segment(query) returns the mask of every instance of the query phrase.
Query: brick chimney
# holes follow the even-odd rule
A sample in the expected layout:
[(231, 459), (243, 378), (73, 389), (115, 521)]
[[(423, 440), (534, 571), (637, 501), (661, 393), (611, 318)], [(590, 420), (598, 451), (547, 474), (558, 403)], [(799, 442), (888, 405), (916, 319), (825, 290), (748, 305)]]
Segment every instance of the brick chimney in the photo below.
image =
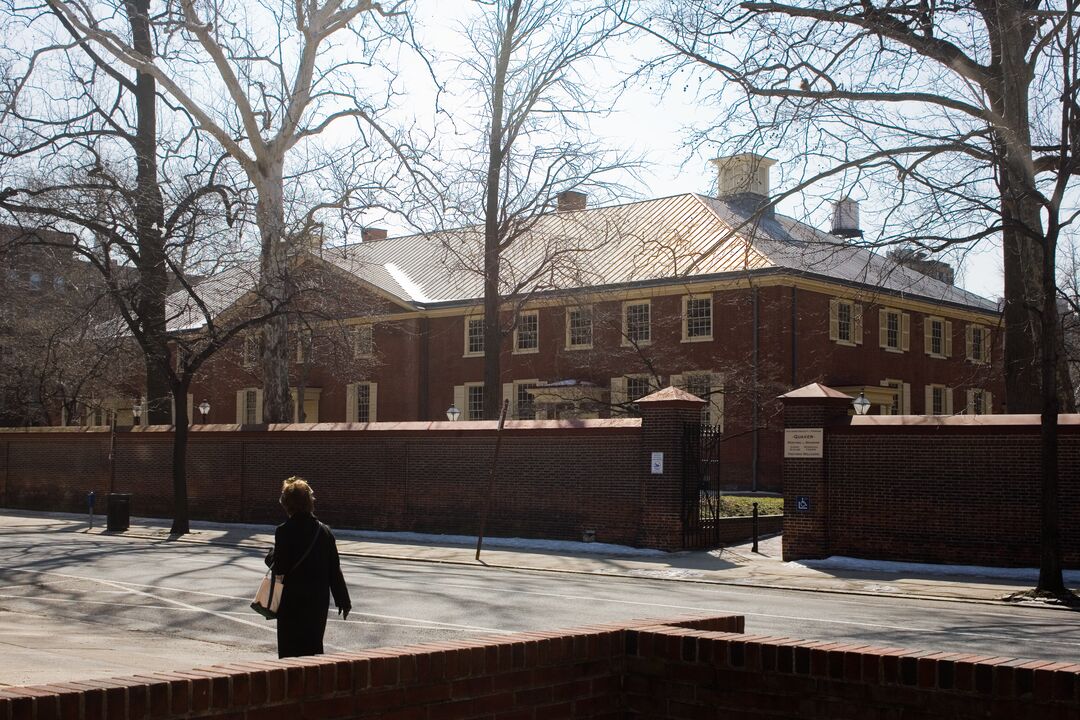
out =
[(365, 227), (361, 229), (361, 242), (371, 242), (381, 240), (385, 240), (388, 236), (388, 230), (381, 228)]
[(587, 201), (587, 194), (576, 191), (563, 191), (557, 195), (557, 211), (562, 212), (581, 211), (586, 209)]
[(723, 199), (748, 195), (757, 196), (762, 199), (768, 199), (770, 195), (770, 167), (776, 163), (772, 159), (752, 153), (743, 153), (736, 155), (716, 158), (710, 161), (718, 170), (717, 197)]

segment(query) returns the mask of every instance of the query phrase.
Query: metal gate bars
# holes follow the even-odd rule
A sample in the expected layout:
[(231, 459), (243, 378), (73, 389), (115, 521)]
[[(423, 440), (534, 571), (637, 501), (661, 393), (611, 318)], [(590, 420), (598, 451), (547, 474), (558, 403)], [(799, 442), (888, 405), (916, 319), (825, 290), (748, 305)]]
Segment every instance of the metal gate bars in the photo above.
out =
[(720, 490), (720, 473), (719, 450), (722, 434), (717, 426), (698, 423), (685, 423), (683, 431), (683, 453), (682, 504), (681, 511), (684, 549), (701, 549), (719, 546)]

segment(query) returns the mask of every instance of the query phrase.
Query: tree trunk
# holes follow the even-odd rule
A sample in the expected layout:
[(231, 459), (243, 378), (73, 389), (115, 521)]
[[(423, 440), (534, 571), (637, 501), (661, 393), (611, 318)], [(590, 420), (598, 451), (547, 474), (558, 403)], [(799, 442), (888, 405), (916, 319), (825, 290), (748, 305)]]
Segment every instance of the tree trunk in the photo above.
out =
[(173, 522), (169, 534), (180, 535), (190, 533), (186, 473), (186, 457), (188, 442), (189, 421), (186, 400), (190, 380), (182, 380), (172, 384), (172, 392), (175, 409), (173, 448), (172, 458), (173, 500)]
[(263, 423), (287, 423), (292, 419), (288, 372), (288, 321), (285, 311), (288, 300), (288, 256), (284, 231), (283, 173), (279, 164), (268, 177), (263, 177), (258, 187), (257, 217), (261, 235), (260, 274), (259, 290), (262, 310), (269, 318), (262, 324), (262, 345)]
[[(147, 418), (149, 424), (170, 424), (169, 391), (169, 354), (165, 306), (168, 289), (168, 275), (165, 257), (163, 200), (158, 180), (156, 109), (156, 83), (152, 76), (137, 72), (135, 83), (137, 126), (132, 145), (135, 152), (137, 168), (134, 211), (138, 241), (137, 271), (138, 285), (134, 302), (136, 314), (142, 324), (146, 379)], [(149, 0), (127, 0), (126, 7), (134, 48), (145, 57), (152, 58), (156, 56), (149, 20)]]
[(1055, 263), (1056, 245), (1052, 232), (1047, 234), (1042, 271), (1042, 280), (1044, 288), (1042, 334), (1049, 340), (1042, 345), (1041, 365), (1043, 389), (1040, 438), (1042, 474), (1041, 503), (1040, 569), (1037, 591), (1061, 595), (1066, 593), (1063, 577), (1060, 541), (1058, 479), (1058, 423), (1059, 401), (1057, 384), (1058, 366), (1058, 343)]

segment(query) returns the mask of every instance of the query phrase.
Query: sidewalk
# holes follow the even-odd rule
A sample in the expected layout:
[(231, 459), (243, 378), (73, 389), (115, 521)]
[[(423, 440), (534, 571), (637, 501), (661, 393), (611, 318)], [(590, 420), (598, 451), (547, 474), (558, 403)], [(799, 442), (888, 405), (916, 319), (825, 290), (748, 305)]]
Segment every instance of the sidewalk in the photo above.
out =
[[(505, 547), (506, 539), (486, 538), (479, 562), (475, 559), (475, 538), (335, 530), (340, 554), (348, 556), (550, 572), (571, 573), (833, 593), (989, 603), (999, 603), (1010, 594), (1032, 588), (1033, 580), (950, 574), (948, 566), (936, 566), (931, 573), (919, 568), (897, 568), (901, 571), (817, 569), (781, 560), (781, 537), (761, 540), (758, 553), (751, 552), (750, 543), (711, 551), (663, 553), (596, 544), (516, 540), (517, 547)], [(269, 548), (273, 542), (273, 526), (191, 522), (192, 533), (173, 540), (186, 543), (204, 543)], [(2, 510), (0, 529), (46, 520), (85, 532), (85, 516)], [(161, 540), (168, 538), (169, 520), (134, 518), (124, 536)], [(93, 533), (103, 533), (104, 518), (99, 518)]]

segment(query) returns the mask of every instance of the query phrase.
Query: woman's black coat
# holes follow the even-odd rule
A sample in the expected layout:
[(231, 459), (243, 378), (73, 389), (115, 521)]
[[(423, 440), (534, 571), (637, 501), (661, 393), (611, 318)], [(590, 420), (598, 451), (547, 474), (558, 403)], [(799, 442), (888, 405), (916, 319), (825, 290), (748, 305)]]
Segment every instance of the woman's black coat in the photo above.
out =
[[(293, 657), (323, 653), (323, 641), (331, 592), (338, 608), (347, 609), (351, 608), (349, 595), (340, 566), (336, 542), (332, 532), (308, 512), (297, 512), (276, 528), (274, 549), (267, 556), (266, 561), (273, 573), (285, 575), (282, 597), (277, 617), (278, 657)], [(306, 558), (294, 568), (315, 537), (317, 531), (319, 535)]]

